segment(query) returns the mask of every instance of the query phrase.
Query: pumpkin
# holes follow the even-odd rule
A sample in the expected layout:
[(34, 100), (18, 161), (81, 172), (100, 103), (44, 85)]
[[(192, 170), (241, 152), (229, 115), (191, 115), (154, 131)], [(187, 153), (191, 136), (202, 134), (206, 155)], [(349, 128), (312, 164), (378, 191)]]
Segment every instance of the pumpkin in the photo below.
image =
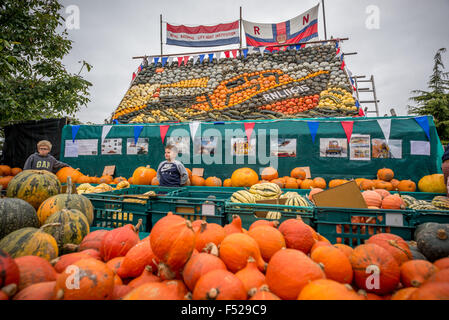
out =
[(333, 188), (346, 183), (349, 182), (348, 180), (344, 179), (334, 179), (329, 182), (329, 188)]
[(107, 184), (112, 184), (113, 182), (113, 177), (110, 175), (104, 175), (99, 178), (99, 182), (100, 184), (104, 183)]
[(392, 194), (387, 190), (385, 189), (374, 189), (375, 192), (379, 194), (382, 198), (383, 199), (388, 196)]
[(56, 285), (56, 281), (45, 281), (43, 282), (35, 283), (28, 286), (13, 296), (13, 300), (52, 300), (54, 295), (54, 289)]
[(445, 193), (447, 192), (443, 174), (431, 174), (433, 175), (428, 175), (421, 178), (418, 183), (418, 187), (419, 191), (423, 192), (436, 193)]
[(383, 189), (388, 191), (392, 191), (393, 190), (393, 186), (390, 182), (382, 181), (384, 180), (379, 180), (375, 182), (375, 188), (378, 189)]
[(114, 285), (114, 272), (108, 268), (104, 262), (91, 258), (86, 259), (82, 259), (71, 265), (71, 272), (67, 272), (69, 269), (64, 272), (59, 274), (56, 280), (55, 292), (55, 300), (107, 300), (112, 296)]
[(40, 226), (36, 215), (36, 211), (30, 204), (25, 201), (21, 199), (11, 198), (0, 198), (0, 239), (1, 239), (10, 233), (19, 229), (27, 227), (32, 227), (37, 228)]
[(312, 188), (308, 195), (308, 199), (313, 202), (314, 201), (313, 199), (313, 195), (318, 193), (324, 191), (324, 190), (320, 188), (315, 187), (313, 188)]
[(350, 260), (354, 273), (354, 279), (356, 286), (368, 292), (382, 295), (390, 293), (398, 286), (400, 279), (400, 267), (394, 258), (387, 250), (376, 244), (364, 244), (356, 247), (351, 255)]
[(237, 276), (227, 270), (217, 269), (206, 273), (199, 278), (193, 291), (193, 300), (246, 300), (247, 296), (247, 293), (243, 284)]
[(395, 194), (394, 195), (390, 195), (385, 197), (382, 201), (382, 206), (380, 206), (384, 209), (392, 209), (397, 210), (406, 208), (403, 200), (399, 195)]
[(429, 222), (430, 223), (425, 223), (418, 226), (415, 231), (415, 237), (419, 251), (431, 262), (449, 256), (449, 224), (441, 224)]
[(232, 233), (234, 234), (227, 235), (220, 245), (219, 250), (219, 256), (223, 261), (226, 265), (229, 270), (234, 273), (242, 269), (246, 266), (248, 258), (251, 256), (255, 259), (258, 267), (261, 271), (265, 271), (266, 264), (261, 255), (259, 247), (257, 243), (253, 238), (246, 234), (242, 233)]
[(449, 257), (444, 257), (446, 258), (442, 258), (435, 261), (433, 263), (437, 268), (441, 270), (449, 268)]
[(144, 284), (154, 282), (161, 282), (162, 280), (161, 278), (153, 274), (153, 268), (149, 265), (147, 265), (139, 276), (135, 278), (128, 283), (128, 286), (134, 289)]
[(91, 177), (90, 177), (86, 175), (84, 175), (80, 176), (77, 180), (77, 183), (81, 184), (86, 183), (91, 183)]
[(296, 249), (308, 254), (310, 250), (315, 242), (313, 230), (306, 224), (300, 219), (287, 219), (281, 223), (278, 229), (284, 237), (287, 248)]
[(14, 259), (6, 252), (0, 247), (0, 289), (10, 284), (14, 284), (18, 287), (20, 279), (20, 272), (18, 267)]
[(409, 300), (449, 300), (449, 282), (430, 282), (424, 284), (411, 294)]
[(376, 244), (382, 247), (392, 254), (400, 267), (403, 263), (413, 259), (412, 253), (411, 252), (409, 246), (406, 241), (399, 236), (393, 234), (387, 233), (380, 233), (370, 237), (365, 243), (369, 243)]
[(311, 253), (312, 255), (313, 251), (322, 246), (332, 246), (332, 244), (330, 242), (326, 241), (316, 241), (312, 247), (310, 251), (310, 255)]
[(151, 185), (160, 185), (160, 183), (158, 179), (156, 178), (158, 177), (154, 177), (151, 182)]
[(107, 267), (113, 271), (115, 275), (115, 282), (117, 279), (117, 271), (120, 267), (125, 257), (121, 256), (120, 257), (116, 257), (106, 262)]
[(315, 187), (314, 183), (312, 179), (305, 179), (301, 182), (300, 189), (311, 189)]
[[(449, 282), (449, 268), (447, 268), (438, 271), (431, 276), (427, 279), (426, 283), (431, 282)], [(436, 267), (435, 267), (435, 268), (439, 269)]]
[(205, 186), (205, 179), (202, 177), (196, 175), (192, 175), (191, 184), (193, 186)]
[(18, 258), (14, 259), (19, 269), (20, 273), (20, 280), (18, 288), (19, 291), (33, 284), (41, 282), (51, 281), (55, 281), (57, 274), (50, 262), (40, 257), (36, 256), (23, 256)]
[(251, 298), (248, 300), (281, 300), (281, 299), (270, 291), (267, 285), (263, 285), (257, 290), (250, 290), (250, 294)]
[(11, 175), (12, 171), (11, 173), (11, 167), (7, 165), (0, 165), (0, 171), (2, 174), (0, 175), (7, 176), (11, 176), (12, 174)]
[(162, 282), (151, 282), (143, 284), (137, 287), (126, 295), (122, 300), (179, 300), (179, 296), (177, 292), (173, 290), (173, 288)]
[(259, 181), (259, 177), (258, 175), (253, 169), (249, 168), (239, 168), (232, 173), (231, 178), (232, 187), (250, 187), (255, 184)]
[(310, 256), (312, 260), (321, 265), (327, 278), (345, 284), (351, 284), (353, 277), (353, 272), (351, 264), (349, 259), (340, 249), (336, 248), (331, 245), (325, 245), (319, 247), (312, 251)]
[(277, 178), (279, 179), (274, 179), (270, 181), (270, 182), (275, 184), (279, 186), (279, 188), (284, 188), (285, 186), (285, 181), (283, 179)]
[(390, 181), (394, 178), (394, 174), (393, 170), (392, 170), (388, 168), (381, 168), (383, 169), (379, 169), (377, 173), (377, 179), (389, 182)]
[(391, 300), (409, 300), (411, 296), (417, 289), (418, 288), (413, 287), (409, 287), (407, 288), (403, 288), (397, 291), (392, 295)]
[(374, 191), (369, 190), (361, 192), (366, 204), (368, 207), (371, 206), (375, 207), (380, 208), (382, 204), (382, 198), (380, 194)]
[(259, 226), (270, 226), (276, 228), (278, 227), (279, 223), (279, 221), (275, 220), (273, 221), (272, 219), (271, 221), (267, 220), (260, 219), (255, 221), (250, 225), (250, 226), (248, 230), (249, 231), (254, 228), (258, 227)]
[(83, 239), (89, 232), (89, 223), (85, 215), (80, 211), (76, 209), (62, 209), (62, 210), (53, 214), (46, 220), (45, 224), (53, 224), (46, 228), (45, 231), (46, 232), (54, 237), (58, 245), (58, 249), (60, 253), (66, 253), (70, 251), (68, 248), (64, 248), (64, 245), (69, 244), (80, 244)]
[(132, 176), (133, 180), (132, 183), (138, 185), (150, 185), (153, 179), (153, 178), (157, 176), (157, 172), (148, 165), (146, 167), (142, 166), (139, 167), (135, 169)]
[(218, 246), (226, 236), (226, 233), (224, 229), (221, 225), (214, 223), (209, 223), (202, 221), (200, 226), (195, 233), (196, 237), (195, 244), (195, 248), (200, 252), (206, 247), (208, 243), (213, 243)]
[(49, 262), (53, 265), (53, 266), (55, 270), (59, 273), (63, 272), (66, 268), (68, 266), (79, 260), (87, 258), (94, 258), (100, 260), (100, 255), (99, 251), (92, 249), (88, 249), (80, 252), (75, 252), (67, 254), (62, 255), (55, 259)]
[(130, 249), (140, 241), (138, 234), (142, 221), (140, 218), (138, 223), (135, 227), (131, 224), (128, 224), (122, 227), (117, 228), (109, 231), (104, 237), (101, 244), (100, 253), (104, 261), (108, 261), (116, 257), (125, 256)]
[(205, 186), (214, 187), (221, 187), (222, 185), (222, 180), (214, 176), (215, 177), (208, 177), (205, 181)]
[(171, 272), (175, 273), (183, 267), (192, 254), (192, 253), (195, 248), (195, 233), (193, 230), (190, 222), (179, 216), (175, 215), (167, 215), (156, 222), (151, 231), (150, 236), (150, 241), (151, 247), (154, 253), (158, 258)]
[(67, 183), (67, 178), (70, 177), (71, 177), (72, 184), (73, 183), (78, 183), (78, 179), (83, 175), (80, 171), (71, 167), (64, 167), (60, 169), (56, 172), (57, 179), (58, 178), (61, 183)]
[(16, 175), (9, 183), (6, 194), (7, 198), (19, 198), (24, 200), (31, 204), (36, 210), (40, 205), (41, 203), (50, 197), (62, 192), (61, 184), (56, 176), (52, 173), (45, 170), (26, 170)]
[(434, 266), (431, 262), (423, 260), (412, 260), (403, 263), (400, 268), (401, 276), (401, 282), (404, 286), (409, 287), (419, 287), (430, 278), (438, 271), (438, 268)]
[(298, 168), (294, 168), (290, 173), (290, 176), (294, 178), (303, 180), (306, 179), (306, 173), (302, 168), (296, 167)]
[(326, 181), (324, 181), (326, 180), (320, 177), (317, 177), (313, 179), (313, 184), (315, 188), (326, 189), (327, 185)]
[(50, 261), (56, 258), (59, 252), (57, 243), (54, 237), (44, 231), (49, 225), (45, 225), (38, 229), (29, 227), (17, 230), (9, 234), (0, 240), (0, 247), (12, 257), (17, 258), (23, 256), (33, 255), (38, 256)]
[(375, 184), (372, 180), (366, 179), (364, 179), (360, 184), (360, 189), (363, 190), (371, 190), (375, 189)]
[(249, 294), (251, 290), (256, 289), (265, 284), (265, 275), (258, 269), (255, 259), (249, 256), (246, 267), (242, 269), (235, 273), (235, 276), (241, 280), (247, 293)]
[(135, 184), (134, 181), (133, 177), (130, 177), (128, 180), (128, 181), (131, 185)]
[(5, 177), (0, 177), (0, 185), (4, 191), (5, 190), (6, 190), (10, 181), (15, 177), (13, 176), (3, 176)]
[(133, 288), (128, 286), (129, 285), (114, 285), (113, 294), (112, 292), (111, 300), (121, 300), (129, 293), (133, 290)]
[(190, 258), (186, 264), (182, 273), (182, 275), (184, 282), (191, 291), (193, 291), (197, 282), (201, 276), (213, 270), (219, 270), (217, 269), (226, 270), (226, 266), (222, 260), (217, 257), (218, 251), (216, 247), (210, 253), (202, 252)]
[(113, 181), (116, 185), (117, 184), (123, 181), (127, 181), (128, 180), (124, 177), (117, 177), (113, 179)]
[(270, 260), (268, 264), (265, 276), (266, 282), (271, 291), (282, 299), (292, 300), (296, 299), (303, 288), (311, 281), (325, 278), (325, 274), (319, 265), (312, 260), (305, 254), (299, 250), (291, 249), (283, 249), (275, 253)]
[(262, 257), (265, 261), (269, 261), (272, 256), (278, 251), (286, 247), (285, 239), (281, 232), (277, 229), (267, 225), (262, 225), (254, 228), (250, 228), (247, 234), (254, 239), (257, 243), (259, 247)]
[(186, 168), (186, 170), (188, 174), (189, 180), (192, 180), (192, 171), (188, 168)]
[(161, 282), (166, 285), (176, 296), (173, 300), (187, 300), (187, 296), (191, 297), (190, 296), (189, 292), (186, 286), (183, 282), (182, 280), (165, 280)]
[(390, 182), (392, 185), (394, 191), (397, 191), (399, 187), (399, 185), (401, 181), (400, 181), (396, 179), (392, 179)]
[(235, 233), (241, 233), (243, 232), (242, 227), (242, 223), (241, 219), (239, 215), (234, 214), (232, 217), (233, 219), (231, 223), (224, 226), (224, 230), (226, 235), (229, 235)]
[(232, 187), (232, 181), (229, 177), (227, 180), (226, 178), (223, 182), (223, 187)]
[(279, 177), (278, 172), (275, 168), (271, 167), (267, 167), (263, 169), (261, 173), (261, 177), (263, 180), (270, 181)]
[(80, 251), (91, 249), (95, 249), (96, 250), (101, 251), (101, 246), (103, 239), (109, 231), (104, 229), (100, 229), (89, 233), (88, 235), (84, 237), (81, 243), (79, 244), (78, 249)]
[(415, 192), (416, 190), (416, 183), (410, 180), (403, 180), (399, 182), (396, 189), (402, 192)]
[(150, 265), (154, 266), (153, 261), (156, 257), (152, 250), (151, 245), (149, 240), (143, 240), (138, 243), (129, 250), (126, 254), (120, 267), (117, 271), (117, 274), (122, 278), (133, 278), (139, 276), (144, 270), (146, 265)]
[(351, 286), (343, 284), (333, 280), (329, 279), (319, 279), (310, 282), (303, 288), (298, 296), (297, 300), (366, 300), (354, 291)]
[(351, 255), (354, 249), (351, 247), (345, 244), (337, 243), (338, 244), (334, 244), (334, 248), (335, 247), (339, 249), (349, 258)]
[(23, 171), (22, 169), (18, 167), (13, 167), (15, 168), (11, 168), (11, 175), (14, 176), (18, 174)]
[(299, 187), (299, 186), (296, 179), (292, 178), (287, 178), (285, 182), (284, 188), (289, 189), (298, 189)]

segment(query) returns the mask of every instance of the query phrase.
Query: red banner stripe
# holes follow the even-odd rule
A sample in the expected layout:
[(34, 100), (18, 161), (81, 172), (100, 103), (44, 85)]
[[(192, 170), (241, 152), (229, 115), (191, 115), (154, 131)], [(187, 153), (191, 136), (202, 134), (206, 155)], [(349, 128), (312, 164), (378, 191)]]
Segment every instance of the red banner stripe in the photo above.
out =
[(239, 28), (239, 22), (237, 19), (237, 21), (229, 23), (224, 24), (220, 24), (213, 26), (202, 26), (202, 25), (194, 27), (188, 27), (183, 25), (177, 26), (171, 25), (167, 23), (167, 31), (169, 31), (175, 33), (199, 34), (204, 33), (213, 33), (227, 31), (234, 30)]

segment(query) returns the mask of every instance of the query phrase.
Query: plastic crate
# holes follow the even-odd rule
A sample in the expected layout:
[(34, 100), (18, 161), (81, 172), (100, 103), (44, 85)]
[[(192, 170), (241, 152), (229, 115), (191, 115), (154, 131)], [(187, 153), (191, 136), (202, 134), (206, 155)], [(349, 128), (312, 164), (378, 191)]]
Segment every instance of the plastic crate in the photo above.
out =
[(261, 216), (259, 213), (262, 213), (270, 211), (281, 212), (281, 219), (276, 219), (280, 223), (288, 219), (295, 219), (299, 217), (306, 223), (312, 227), (314, 227), (314, 208), (312, 205), (309, 207), (305, 207), (289, 206), (277, 204), (263, 204), (259, 203), (255, 204), (251, 203), (236, 203), (227, 201), (225, 206), (226, 216), (226, 223), (230, 223), (233, 219), (232, 215), (236, 214), (239, 215), (242, 221), (242, 227), (247, 230), (248, 230), (252, 223), (258, 220), (272, 220)]
[[(107, 228), (95, 227), (91, 227), (90, 229), (90, 233), (91, 232), (98, 230), (112, 230), (115, 228)], [(149, 236), (151, 234), (147, 232), (139, 232), (139, 237), (141, 240)]]
[(414, 210), (413, 217), (413, 222), (415, 226), (415, 227), (423, 223), (432, 222), (445, 224), (449, 224), (449, 211), (447, 210)]
[(364, 241), (373, 235), (379, 233), (391, 233), (399, 236), (408, 241), (412, 240), (415, 227), (413, 220), (414, 210), (359, 209), (345, 208), (337, 208), (315, 207), (315, 223), (317, 232), (328, 239), (332, 243), (342, 243), (354, 247), (364, 243)]

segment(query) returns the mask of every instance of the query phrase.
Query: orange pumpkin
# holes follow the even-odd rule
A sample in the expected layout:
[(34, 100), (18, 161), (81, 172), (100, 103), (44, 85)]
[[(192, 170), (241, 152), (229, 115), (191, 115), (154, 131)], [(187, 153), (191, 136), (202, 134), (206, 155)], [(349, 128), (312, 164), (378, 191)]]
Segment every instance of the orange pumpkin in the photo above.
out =
[(57, 258), (52, 261), (51, 262), (56, 272), (60, 273), (64, 271), (68, 266), (79, 260), (87, 258), (94, 258), (100, 260), (101, 260), (100, 253), (98, 250), (92, 249), (87, 249), (82, 251), (65, 254)]
[(99, 183), (112, 184), (113, 182), (113, 177), (110, 175), (104, 175), (99, 178)]
[(305, 179), (301, 182), (300, 189), (310, 189), (315, 187), (314, 183), (312, 179)]
[(154, 177), (151, 182), (151, 185), (160, 185), (159, 181), (158, 181), (157, 177)]
[(128, 224), (121, 227), (116, 228), (109, 231), (105, 234), (101, 244), (100, 253), (104, 260), (104, 261), (108, 261), (116, 257), (125, 256), (130, 249), (140, 241), (138, 234), (141, 223), (141, 218), (138, 223), (135, 227), (131, 224)]
[(393, 191), (397, 191), (398, 189), (398, 188), (400, 181), (396, 179), (393, 179), (389, 182), (391, 183), (393, 187)]
[(247, 296), (247, 293), (243, 284), (237, 276), (226, 270), (219, 269), (208, 272), (201, 276), (197, 282), (193, 291), (193, 300), (246, 300)]
[(15, 177), (13, 176), (3, 176), (5, 177), (0, 177), (0, 185), (2, 186), (3, 190), (6, 190), (10, 181)]
[(368, 190), (362, 192), (362, 195), (364, 199), (367, 206), (370, 207), (375, 207), (380, 208), (380, 207), (382, 204), (382, 198), (380, 194), (374, 191)]
[(310, 251), (310, 255), (311, 253), (312, 255), (313, 251), (322, 246), (332, 246), (332, 244), (330, 242), (326, 241), (316, 241), (312, 247)]
[(163, 282), (147, 282), (137, 287), (133, 290), (129, 292), (126, 296), (124, 296), (122, 300), (180, 300), (178, 293), (170, 286)]
[(353, 272), (351, 264), (349, 258), (340, 250), (336, 248), (331, 245), (325, 245), (319, 247), (312, 251), (311, 255), (311, 259), (323, 267), (326, 278), (337, 281), (337, 282), (351, 284), (353, 277)]
[(118, 257), (116, 257), (106, 262), (106, 264), (114, 273), (117, 277), (117, 272), (121, 265), (124, 259), (124, 257), (122, 256)]
[(270, 181), (278, 178), (278, 172), (275, 168), (271, 167), (266, 167), (268, 168), (264, 168), (261, 173), (261, 177), (263, 180)]
[(19, 291), (33, 284), (41, 282), (51, 281), (55, 281), (57, 276), (56, 272), (50, 263), (46, 259), (36, 256), (24, 256), (13, 259), (18, 266), (20, 273), (20, 279), (18, 287)]
[(284, 238), (282, 234), (279, 230), (268, 225), (262, 225), (252, 228), (248, 231), (248, 235), (254, 239), (257, 243), (259, 247), (262, 257), (265, 261), (269, 261), (274, 254), (281, 249), (286, 248), (286, 244)]
[(284, 187), (288, 189), (298, 189), (299, 187), (297, 183), (297, 180), (293, 178), (287, 178), (285, 183)]
[(393, 209), (397, 210), (402, 209), (405, 207), (404, 204), (404, 202), (400, 196), (396, 194), (392, 195), (390, 195), (386, 197), (382, 200), (382, 208), (385, 209)]
[(269, 261), (266, 272), (266, 282), (273, 293), (282, 299), (291, 300), (297, 299), (298, 296), (302, 289), (311, 281), (318, 279), (324, 279), (325, 275), (321, 267), (301, 251), (293, 249), (283, 249), (275, 253)]
[(117, 274), (122, 278), (133, 278), (141, 275), (146, 266), (150, 265), (154, 266), (153, 259), (157, 258), (151, 247), (150, 241), (146, 240), (142, 240), (130, 249), (126, 254), (120, 266), (117, 270)]
[(411, 296), (417, 289), (418, 288), (412, 287), (406, 287), (408, 288), (403, 288), (397, 291), (392, 295), (391, 300), (409, 300)]
[(327, 185), (326, 180), (320, 177), (317, 177), (313, 179), (313, 184), (315, 188), (317, 188), (326, 189)]
[(351, 247), (345, 244), (337, 243), (338, 244), (334, 244), (334, 248), (335, 247), (339, 249), (349, 258), (351, 255), (354, 249)]
[(57, 281), (46, 281), (44, 282), (35, 283), (25, 288), (14, 295), (12, 300), (52, 300), (54, 295), (54, 289)]
[(14, 176), (23, 171), (21, 170), (23, 169), (16, 167), (12, 168), (11, 169), (11, 175)]
[(303, 180), (306, 179), (306, 172), (302, 169), (298, 167), (296, 168), (295, 168), (291, 171), (290, 176), (294, 178)]
[(86, 183), (91, 183), (91, 177), (90, 177), (86, 175), (84, 175), (80, 176), (77, 180), (77, 183), (81, 184)]
[(442, 258), (435, 261), (433, 263), (437, 268), (441, 270), (449, 268), (449, 257), (444, 257), (446, 258)]
[(235, 273), (235, 276), (240, 279), (244, 286), (246, 292), (249, 294), (250, 290), (255, 290), (266, 283), (265, 280), (265, 276), (257, 267), (256, 261), (252, 257), (248, 257), (247, 266)]
[(372, 180), (366, 179), (364, 179), (360, 184), (360, 189), (363, 190), (371, 190), (375, 189), (375, 184)]
[(315, 242), (314, 235), (311, 228), (300, 219), (287, 219), (281, 223), (278, 229), (284, 237), (286, 244), (287, 248), (299, 250), (307, 254), (309, 253), (312, 247)]
[(334, 179), (329, 182), (329, 188), (333, 188), (343, 184), (349, 182), (348, 180), (344, 179)]
[(277, 184), (280, 188), (284, 188), (285, 187), (285, 183), (283, 179), (277, 178), (279, 179), (274, 179), (269, 182)]
[(196, 238), (195, 243), (195, 247), (200, 253), (205, 247), (206, 249), (207, 244), (212, 243), (218, 246), (223, 240), (226, 236), (226, 232), (224, 228), (220, 225), (215, 223), (209, 223), (201, 220), (201, 224), (199, 228), (195, 231)]
[(388, 191), (384, 189), (374, 189), (374, 191), (381, 195), (382, 199), (383, 199), (388, 196), (392, 194)]
[(144, 284), (156, 282), (161, 282), (162, 280), (161, 278), (153, 274), (153, 268), (149, 265), (147, 265), (139, 276), (130, 281), (128, 284), (129, 287), (134, 289)]
[(409, 300), (449, 300), (449, 282), (429, 282), (424, 284), (412, 293)]
[(438, 268), (434, 266), (431, 262), (424, 260), (412, 260), (405, 262), (401, 265), (400, 269), (401, 275), (401, 282), (404, 286), (409, 287), (419, 287), (430, 278), (438, 271)]
[(319, 188), (315, 188), (317, 187), (313, 188), (312, 188), (308, 195), (308, 199), (312, 201), (313, 201), (313, 195), (318, 193), (324, 191), (323, 189)]
[(279, 221), (275, 220), (270, 220), (272, 221), (260, 219), (255, 221), (250, 225), (249, 230), (250, 231), (254, 228), (258, 227), (259, 226), (270, 226), (276, 228), (278, 227), (279, 223)]
[(7, 165), (0, 165), (0, 172), (3, 174), (0, 174), (4, 176), (8, 176), (12, 175), (11, 172), (11, 167)]
[(232, 187), (232, 181), (229, 177), (227, 180), (226, 178), (223, 182), (223, 187)]
[(188, 168), (186, 168), (186, 170), (188, 174), (189, 180), (192, 180), (192, 171)]
[(72, 183), (78, 183), (77, 179), (83, 175), (81, 172), (71, 167), (63, 167), (56, 172), (56, 175), (61, 183), (67, 183), (67, 177), (70, 176), (71, 178)]
[(258, 182), (259, 180), (258, 174), (252, 169), (250, 168), (240, 168), (236, 170), (232, 174), (231, 178), (232, 186), (235, 187), (250, 187)]
[(148, 165), (146, 167), (142, 166), (135, 169), (132, 176), (133, 180), (132, 183), (138, 185), (150, 185), (153, 179), (153, 178), (157, 176), (157, 172)]
[(239, 215), (234, 214), (232, 217), (233, 219), (230, 223), (224, 226), (224, 230), (226, 235), (229, 235), (235, 233), (241, 233), (243, 232), (242, 227), (242, 223), (241, 219)]
[(127, 294), (133, 290), (133, 288), (128, 286), (129, 285), (114, 285), (113, 293), (111, 297), (111, 300), (122, 300)]
[(330, 279), (318, 279), (311, 282), (305, 286), (298, 296), (298, 300), (366, 300), (354, 291), (351, 286), (342, 284)]
[(221, 187), (222, 185), (222, 180), (216, 177), (208, 177), (205, 181), (205, 185), (211, 187)]
[(123, 177), (117, 177), (113, 179), (113, 183), (116, 184), (117, 184), (122, 181), (127, 181), (127, 179)]
[(410, 250), (409, 246), (406, 241), (399, 236), (393, 234), (387, 233), (380, 233), (370, 237), (365, 243), (369, 243), (376, 244), (382, 247), (392, 254), (399, 266), (413, 258), (412, 254)]
[(191, 185), (194, 186), (205, 186), (205, 179), (202, 177), (195, 175), (193, 175), (191, 181)]
[(281, 299), (270, 291), (267, 285), (263, 285), (257, 290), (250, 291), (250, 296), (252, 297), (248, 300), (281, 300)]
[(426, 282), (426, 283), (431, 282), (449, 282), (449, 268), (447, 268), (438, 271), (431, 276), (430, 276)]
[(386, 168), (381, 168), (383, 169), (379, 169), (377, 173), (377, 179), (389, 182), (390, 181), (394, 178), (394, 174), (393, 170)]
[(401, 180), (398, 185), (398, 189), (399, 191), (408, 192), (415, 192), (416, 190), (416, 186), (415, 182), (414, 182), (410, 180)]

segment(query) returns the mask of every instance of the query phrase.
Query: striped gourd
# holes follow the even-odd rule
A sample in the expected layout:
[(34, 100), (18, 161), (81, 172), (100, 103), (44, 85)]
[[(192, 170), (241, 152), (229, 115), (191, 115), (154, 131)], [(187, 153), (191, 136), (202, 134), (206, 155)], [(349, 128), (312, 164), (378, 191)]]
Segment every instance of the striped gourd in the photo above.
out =
[(401, 197), (403, 200), (406, 207), (408, 207), (413, 204), (417, 202), (418, 200), (415, 198), (411, 196), (407, 195), (401, 195)]
[(408, 208), (416, 210), (440, 210), (439, 208), (435, 206), (430, 203), (425, 203), (427, 204), (416, 202), (409, 206)]
[(287, 192), (281, 195), (280, 197), (281, 199), (286, 198), (286, 199), (294, 197), (296, 197), (300, 196), (297, 192), (293, 192), (289, 191), (290, 192)]
[(7, 236), (0, 240), (0, 248), (6, 252), (12, 257), (15, 258), (23, 256), (33, 255), (38, 256), (50, 261), (58, 257), (59, 252), (57, 243), (54, 237), (44, 231), (49, 225), (45, 225), (38, 229), (30, 227), (19, 229), (7, 235)]
[[(285, 205), (289, 206), (304, 207), (309, 207), (313, 205), (308, 201), (308, 200), (301, 196), (296, 197), (288, 198), (286, 202), (285, 201)], [(288, 209), (287, 211), (292, 212), (290, 211), (307, 212), (304, 210), (292, 210)]]
[(53, 236), (56, 240), (58, 247), (60, 253), (66, 253), (70, 250), (63, 249), (65, 244), (79, 244), (90, 231), (88, 220), (82, 212), (76, 209), (63, 209), (51, 215), (45, 222), (46, 225), (53, 224), (43, 230)]
[(259, 194), (265, 197), (275, 197), (279, 196), (282, 192), (280, 188), (277, 184), (273, 183), (262, 183), (260, 184), (256, 184), (251, 187), (249, 191), (254, 194)]
[(267, 211), (266, 218), (268, 219), (279, 220), (282, 216), (283, 215), (279, 212), (273, 211), (269, 211), (268, 213)]
[(36, 211), (30, 204), (25, 201), (21, 199), (11, 198), (4, 198), (0, 200), (0, 239), (12, 232), (22, 228), (29, 227), (37, 228), (40, 226), (37, 218)]
[(235, 192), (234, 192), (231, 197), (231, 202), (244, 203), (255, 203), (256, 201), (256, 200), (255, 196), (251, 193), (245, 190), (240, 190)]
[(443, 210), (449, 210), (449, 198), (444, 196), (437, 196), (432, 200), (432, 204), (436, 207)]
[(24, 200), (31, 204), (37, 211), (41, 203), (50, 197), (58, 194), (62, 192), (61, 184), (56, 175), (46, 170), (24, 170), (13, 178), (8, 184), (6, 196), (10, 198), (19, 198)]

